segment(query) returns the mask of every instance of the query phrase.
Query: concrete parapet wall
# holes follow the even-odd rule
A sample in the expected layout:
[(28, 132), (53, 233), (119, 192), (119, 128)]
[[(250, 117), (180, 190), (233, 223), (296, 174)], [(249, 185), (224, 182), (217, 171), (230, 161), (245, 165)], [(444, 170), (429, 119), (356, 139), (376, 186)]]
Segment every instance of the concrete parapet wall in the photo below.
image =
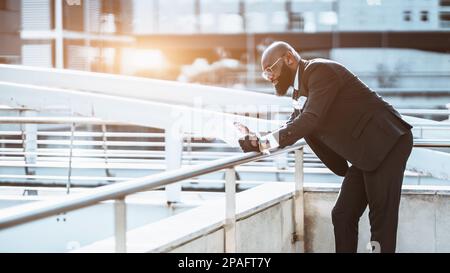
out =
[[(293, 187), (284, 183), (270, 183), (242, 192), (237, 195), (236, 228), (236, 252), (295, 252), (295, 246), (292, 241), (294, 229)], [(219, 211), (224, 211), (224, 204), (221, 199), (136, 230), (128, 231), (128, 247), (130, 252), (225, 252), (225, 235), (222, 215)], [(401, 203), (399, 222), (397, 252), (450, 252), (450, 209), (450, 187), (438, 186), (434, 187), (416, 186), (404, 186)], [(334, 252), (334, 237), (331, 219), (331, 211), (337, 197), (339, 189), (336, 185), (305, 184), (305, 252)], [(367, 252), (366, 246), (370, 238), (370, 227), (366, 209), (360, 221), (359, 252)], [(77, 250), (77, 252), (108, 252), (114, 250), (114, 242), (111, 238)]]
[[(399, 217), (399, 223), (397, 237), (397, 252), (450, 252), (450, 209), (450, 196), (447, 191), (431, 190), (424, 191), (419, 189), (407, 189), (403, 191), (400, 208)], [(337, 192), (329, 192), (311, 191), (305, 193), (305, 247), (307, 252), (335, 252), (334, 241), (333, 226), (331, 220), (331, 210), (337, 197)], [(360, 219), (359, 230), (359, 241), (358, 252), (367, 252), (366, 246), (370, 238), (370, 226), (368, 218), (368, 208)]]
[[(397, 245), (397, 252), (450, 252), (450, 192), (431, 188), (424, 190), (420, 187), (404, 187), (400, 209)], [(237, 222), (237, 252), (292, 252), (296, 250), (290, 240), (293, 232), (292, 209), (292, 197)], [(331, 211), (338, 194), (338, 188), (314, 187), (306, 188), (305, 197), (305, 252), (335, 252), (333, 226), (331, 220)], [(218, 252), (223, 248), (223, 228), (221, 230), (206, 236), (192, 241), (171, 251), (176, 252), (201, 252), (209, 248), (201, 244), (207, 244)], [(360, 229), (358, 252), (368, 252), (366, 246), (370, 238), (370, 228), (367, 209), (361, 218), (359, 228)]]
[[(252, 252), (293, 252), (295, 248), (291, 241), (294, 230), (293, 213), (293, 205), (292, 198), (290, 198), (242, 219), (238, 220), (236, 224), (236, 251), (245, 253)], [(222, 227), (221, 229), (200, 237), (183, 245), (177, 247), (169, 252), (224, 252), (224, 231)]]

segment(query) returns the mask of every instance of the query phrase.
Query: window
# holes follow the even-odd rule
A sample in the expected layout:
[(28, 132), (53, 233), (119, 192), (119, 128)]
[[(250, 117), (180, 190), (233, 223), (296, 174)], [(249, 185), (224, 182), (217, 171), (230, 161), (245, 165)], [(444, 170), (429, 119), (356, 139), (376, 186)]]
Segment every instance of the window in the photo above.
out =
[(440, 0), (440, 6), (450, 6), (450, 0)]
[(450, 12), (441, 12), (439, 17), (440, 19), (440, 26), (444, 28), (450, 28)]
[(411, 11), (404, 11), (403, 14), (403, 20), (406, 21), (411, 21)]
[(425, 22), (429, 20), (428, 11), (421, 11), (420, 13), (420, 17), (421, 21)]

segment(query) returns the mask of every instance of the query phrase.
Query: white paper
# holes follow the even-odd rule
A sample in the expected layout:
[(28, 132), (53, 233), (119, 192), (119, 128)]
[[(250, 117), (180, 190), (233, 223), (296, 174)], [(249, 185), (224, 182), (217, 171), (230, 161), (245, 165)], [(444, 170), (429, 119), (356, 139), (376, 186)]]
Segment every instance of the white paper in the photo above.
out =
[(225, 122), (225, 133), (221, 138), (223, 141), (232, 147), (240, 147), (239, 143), (239, 139), (245, 137), (243, 136), (247, 135), (237, 128), (233, 121), (229, 121)]

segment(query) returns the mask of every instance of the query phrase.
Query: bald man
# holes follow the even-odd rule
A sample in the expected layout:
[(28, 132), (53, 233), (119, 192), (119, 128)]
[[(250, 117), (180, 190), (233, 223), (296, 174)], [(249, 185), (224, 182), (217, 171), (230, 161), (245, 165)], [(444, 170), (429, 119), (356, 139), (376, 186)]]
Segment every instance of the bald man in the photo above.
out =
[(286, 95), (289, 87), (293, 87), (294, 110), (285, 126), (267, 135), (262, 139), (255, 139), (254, 135), (249, 135), (239, 141), (244, 152), (258, 151), (291, 145), (303, 137), (310, 147), (326, 166), (336, 174), (344, 177), (340, 192), (331, 214), (334, 227), (336, 252), (356, 252), (358, 243), (358, 221), (368, 205), (371, 230), (371, 240), (374, 251), (395, 252), (399, 206), (404, 172), (407, 160), (412, 150), (413, 140), (411, 130), (412, 126), (405, 122), (397, 111), (342, 65), (334, 61), (323, 59), (304, 60), (290, 45), (284, 42), (275, 42), (264, 51), (261, 61), (264, 78), (272, 83), (278, 96)]

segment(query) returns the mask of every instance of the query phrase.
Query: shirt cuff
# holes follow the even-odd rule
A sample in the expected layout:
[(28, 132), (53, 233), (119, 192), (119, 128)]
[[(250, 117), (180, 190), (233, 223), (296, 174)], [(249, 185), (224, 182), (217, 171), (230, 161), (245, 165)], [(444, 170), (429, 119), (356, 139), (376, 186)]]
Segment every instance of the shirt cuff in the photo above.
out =
[(269, 141), (270, 147), (271, 148), (275, 148), (279, 147), (279, 143), (278, 142), (274, 136), (273, 134), (269, 134), (263, 137), (263, 139), (265, 139)]

